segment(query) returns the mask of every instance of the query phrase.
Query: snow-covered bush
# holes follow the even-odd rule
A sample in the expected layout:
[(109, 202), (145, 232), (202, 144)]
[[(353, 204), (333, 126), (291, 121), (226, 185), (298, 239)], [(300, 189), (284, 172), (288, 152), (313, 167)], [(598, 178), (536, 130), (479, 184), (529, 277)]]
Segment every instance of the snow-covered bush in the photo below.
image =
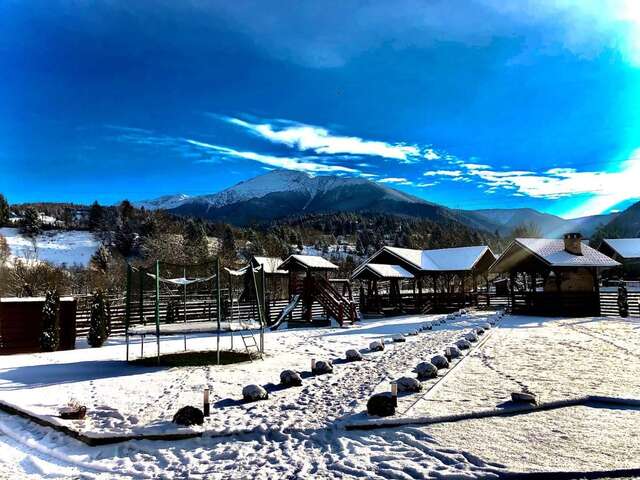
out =
[(469, 349), (471, 348), (471, 344), (468, 340), (464, 339), (461, 339), (456, 342), (456, 347), (457, 345), (458, 349), (463, 350)]
[(420, 382), (416, 379), (411, 377), (406, 376), (398, 379), (396, 382), (399, 392), (418, 392), (422, 390), (422, 386)]
[(280, 375), (280, 381), (282, 385), (287, 386), (302, 386), (302, 379), (300, 375), (297, 371), (293, 370), (283, 370)]
[(441, 369), (448, 368), (449, 366), (449, 362), (445, 356), (441, 355), (437, 355), (433, 356), (430, 361), (436, 368)]
[(419, 334), (418, 330), (412, 330), (407, 333), (408, 336), (417, 336)]
[(268, 399), (268, 392), (262, 386), (251, 384), (244, 387), (242, 391), (242, 396), (245, 401), (256, 401)]
[(60, 299), (57, 290), (53, 289), (46, 291), (45, 300), (42, 312), (42, 331), (40, 337), (40, 344), (42, 351), (48, 352), (55, 351), (59, 348), (60, 340), (59, 309), (60, 311)]
[(379, 351), (383, 351), (385, 347), (383, 342), (380, 340), (375, 340), (369, 344), (369, 350), (373, 352)]
[(437, 370), (436, 366), (429, 362), (421, 362), (416, 366), (415, 370), (420, 380), (424, 380), (437, 377)]
[(475, 333), (480, 336), (484, 334), (485, 332), (485, 330), (481, 327), (479, 327), (475, 329)]
[(111, 326), (111, 319), (109, 303), (103, 291), (101, 290), (96, 290), (92, 297), (90, 310), (91, 314), (90, 321), (90, 327), (87, 336), (87, 341), (91, 347), (101, 347), (110, 334)]
[(427, 322), (423, 324), (421, 328), (423, 331), (426, 330), (432, 330), (433, 326), (432, 322)]
[(393, 342), (399, 343), (401, 342), (405, 342), (406, 340), (406, 338), (401, 334), (394, 334), (392, 337)]
[(346, 360), (349, 361), (361, 361), (363, 358), (362, 354), (358, 351), (354, 349), (350, 349), (346, 351)]
[(370, 397), (367, 403), (367, 411), (369, 415), (384, 416), (389, 416), (395, 414), (396, 403), (396, 399), (388, 392), (376, 394)]
[(321, 374), (328, 374), (333, 372), (333, 366), (331, 361), (325, 360), (320, 360), (315, 362), (315, 365), (312, 371), (312, 373), (316, 375)]

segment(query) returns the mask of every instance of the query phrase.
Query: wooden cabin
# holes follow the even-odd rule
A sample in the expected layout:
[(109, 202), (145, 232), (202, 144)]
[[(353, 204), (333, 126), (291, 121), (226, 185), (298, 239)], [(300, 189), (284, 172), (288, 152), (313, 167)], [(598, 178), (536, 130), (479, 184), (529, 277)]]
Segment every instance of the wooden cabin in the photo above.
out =
[(547, 316), (596, 316), (600, 314), (599, 284), (599, 275), (603, 270), (621, 266), (618, 262), (598, 251), (582, 243), (580, 233), (568, 233), (561, 239), (529, 238), (518, 238), (513, 241), (491, 267), (491, 271), (498, 274), (509, 275), (510, 304), (512, 313)]
[(352, 279), (360, 281), (360, 305), (363, 312), (377, 314), (393, 311), (422, 312), (433, 310), (443, 311), (452, 310), (475, 303), (479, 282), (488, 281), (488, 269), (496, 259), (488, 246), (478, 246), (423, 250), (392, 247), (385, 246), (374, 254), (353, 272)]
[(603, 239), (597, 250), (615, 260), (621, 264), (619, 268), (612, 270), (613, 274), (625, 280), (640, 280), (640, 238), (626, 238), (622, 239)]

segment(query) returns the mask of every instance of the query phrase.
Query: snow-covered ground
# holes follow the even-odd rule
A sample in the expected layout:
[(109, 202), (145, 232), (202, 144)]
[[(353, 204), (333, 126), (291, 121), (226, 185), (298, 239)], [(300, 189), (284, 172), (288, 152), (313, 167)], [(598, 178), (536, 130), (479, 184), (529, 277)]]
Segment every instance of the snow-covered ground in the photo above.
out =
[[(505, 318), (486, 343), (469, 355), (462, 367), (453, 371), (450, 377), (430, 396), (415, 405), (409, 415), (444, 415), (496, 408), (509, 400), (511, 392), (527, 387), (538, 395), (543, 402), (593, 395), (640, 399), (640, 318), (598, 318), (561, 319), (514, 316)], [(511, 417), (491, 418), (431, 426), (428, 430), (438, 441), (455, 446), (487, 460), (498, 461), (517, 471), (590, 470), (608, 470), (626, 468), (640, 468), (640, 409), (623, 407), (611, 408), (582, 406)]]
[[(173, 413), (184, 404), (200, 405), (205, 384), (212, 390), (212, 413), (200, 431), (206, 432), (202, 438), (178, 441), (130, 441), (106, 447), (89, 447), (65, 435), (6, 414), (0, 414), (0, 477), (36, 476), (106, 478), (490, 478), (507, 471), (589, 470), (640, 467), (640, 410), (629, 408), (573, 407), (547, 412), (436, 425), (364, 431), (344, 431), (343, 424), (361, 417), (371, 392), (387, 390), (390, 380), (412, 374), (411, 370), (487, 318), (479, 313), (441, 324), (416, 336), (406, 336), (406, 343), (390, 343), (392, 334), (410, 332), (437, 316), (413, 316), (366, 321), (354, 328), (286, 330), (267, 333), (265, 340), (268, 355), (264, 361), (217, 367), (146, 368), (124, 364), (124, 347), (120, 339), (111, 340), (105, 348), (5, 357), (0, 368), (0, 399), (40, 415), (55, 415), (57, 408), (73, 397), (88, 405), (89, 419), (64, 423), (84, 433), (97, 435), (176, 430), (169, 422)], [(592, 394), (640, 398), (640, 321), (627, 319), (552, 319), (509, 317), (438, 384), (431, 395), (416, 394), (401, 398), (399, 411), (411, 416), (466, 412), (494, 408), (509, 399), (510, 392), (527, 386), (547, 400)], [(280, 371), (288, 367), (308, 372), (311, 359), (338, 359), (349, 347), (363, 350), (366, 361), (354, 363), (336, 363), (333, 375), (305, 378), (302, 387), (273, 391), (267, 401), (249, 404), (238, 402), (243, 384), (278, 383)], [(214, 348), (215, 337), (199, 336), (188, 340), (189, 349)], [(384, 352), (366, 352), (370, 340), (385, 338), (387, 347)], [(182, 338), (163, 340), (162, 352), (183, 349)], [(149, 341), (145, 354), (154, 355), (153, 343)], [(439, 379), (423, 382), (427, 389)]]
[[(435, 316), (414, 316), (364, 322), (358, 327), (347, 329), (298, 329), (269, 332), (265, 337), (267, 356), (264, 361), (217, 367), (148, 368), (128, 365), (123, 362), (125, 351), (121, 340), (116, 339), (104, 348), (7, 357), (0, 370), (0, 400), (42, 416), (55, 416), (59, 407), (73, 397), (88, 406), (88, 418), (83, 421), (58, 421), (90, 435), (179, 431), (169, 420), (180, 406), (201, 404), (203, 387), (208, 384), (212, 392), (212, 413), (203, 427), (205, 438), (175, 442), (131, 441), (112, 447), (88, 447), (63, 435), (6, 415), (0, 415), (0, 441), (12, 445), (11, 455), (21, 457), (33, 469), (34, 457), (67, 468), (88, 469), (87, 465), (123, 474), (154, 477), (162, 472), (168, 478), (210, 476), (241, 478), (251, 475), (257, 478), (334, 477), (354, 478), (367, 473), (373, 478), (409, 471), (422, 472), (421, 477), (432, 469), (444, 473), (483, 471), (485, 475), (493, 466), (466, 457), (462, 452), (439, 447), (429, 436), (417, 429), (404, 429), (398, 432), (348, 433), (338, 428), (340, 422), (362, 411), (370, 394), (401, 375), (408, 374), (419, 361), (426, 360), (482, 320), (482, 316), (471, 316), (408, 338), (405, 343), (391, 343), (392, 334), (412, 331)], [(339, 359), (349, 347), (366, 350), (371, 340), (386, 339), (387, 349), (383, 352), (365, 354), (366, 361), (353, 363), (336, 363), (334, 374), (305, 379), (302, 387), (273, 392), (269, 400), (251, 404), (238, 403), (243, 385), (279, 383), (279, 372), (286, 368), (309, 371), (311, 359)], [(187, 340), (190, 349), (214, 348), (215, 337), (201, 336)], [(162, 351), (182, 350), (183, 339), (163, 340)], [(151, 341), (145, 349), (150, 356), (154, 351)], [(49, 457), (54, 454), (65, 458), (56, 462)], [(217, 437), (222, 433), (234, 432), (235, 436)], [(51, 449), (36, 452), (33, 447)]]
[(65, 265), (69, 266), (78, 265), (87, 266), (92, 256), (99, 247), (100, 243), (91, 232), (83, 231), (47, 231), (36, 237), (35, 246), (33, 241), (19, 233), (19, 228), (6, 228), (0, 228), (0, 235), (5, 236), (11, 252), (9, 260), (10, 262), (17, 258), (26, 261), (46, 261), (56, 265)]

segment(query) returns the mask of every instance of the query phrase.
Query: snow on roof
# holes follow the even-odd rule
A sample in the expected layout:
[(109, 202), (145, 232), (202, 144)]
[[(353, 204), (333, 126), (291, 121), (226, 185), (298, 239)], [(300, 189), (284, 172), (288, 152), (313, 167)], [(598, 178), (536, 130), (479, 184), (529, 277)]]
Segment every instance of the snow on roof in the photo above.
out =
[(304, 255), (290, 255), (280, 266), (284, 266), (294, 260), (308, 268), (315, 269), (338, 269), (339, 267), (320, 256)]
[(391, 247), (383, 247), (387, 250), (424, 271), (460, 271), (471, 270), (482, 256), (490, 249), (486, 246), (472, 246), (470, 247), (459, 247), (428, 250), (422, 250)]
[(623, 258), (627, 259), (634, 258), (640, 258), (640, 238), (627, 238), (623, 239), (604, 239), (603, 241), (606, 243), (616, 252)]
[(393, 278), (404, 279), (413, 279), (414, 277), (412, 274), (402, 267), (398, 265), (378, 264), (373, 263), (369, 263), (364, 266), (380, 277), (389, 279)]
[(514, 241), (543, 259), (552, 266), (571, 267), (613, 267), (621, 265), (611, 258), (582, 243), (582, 255), (576, 255), (565, 251), (564, 239), (524, 238), (517, 238)]
[(274, 257), (254, 256), (253, 258), (258, 264), (264, 267), (266, 274), (287, 274), (288, 272), (279, 268), (282, 265), (283, 261), (280, 257)]

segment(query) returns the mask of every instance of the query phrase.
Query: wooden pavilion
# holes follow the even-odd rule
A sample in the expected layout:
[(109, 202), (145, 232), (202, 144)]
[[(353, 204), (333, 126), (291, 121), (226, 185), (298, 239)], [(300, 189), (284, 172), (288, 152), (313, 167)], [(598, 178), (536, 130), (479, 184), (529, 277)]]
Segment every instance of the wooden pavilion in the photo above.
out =
[(564, 235), (564, 239), (518, 238), (511, 243), (491, 268), (492, 272), (509, 276), (510, 304), (512, 313), (547, 316), (596, 316), (600, 314), (599, 277), (602, 270), (621, 266), (618, 262), (590, 247), (582, 243), (580, 233), (569, 233)]
[(360, 281), (360, 305), (362, 313), (375, 314), (386, 314), (398, 312), (425, 312), (430, 310), (443, 311), (453, 310), (476, 302), (479, 281), (488, 282), (488, 269), (495, 262), (495, 257), (488, 246), (478, 246), (423, 250), (401, 248), (385, 246), (374, 254), (353, 272), (352, 279)]

